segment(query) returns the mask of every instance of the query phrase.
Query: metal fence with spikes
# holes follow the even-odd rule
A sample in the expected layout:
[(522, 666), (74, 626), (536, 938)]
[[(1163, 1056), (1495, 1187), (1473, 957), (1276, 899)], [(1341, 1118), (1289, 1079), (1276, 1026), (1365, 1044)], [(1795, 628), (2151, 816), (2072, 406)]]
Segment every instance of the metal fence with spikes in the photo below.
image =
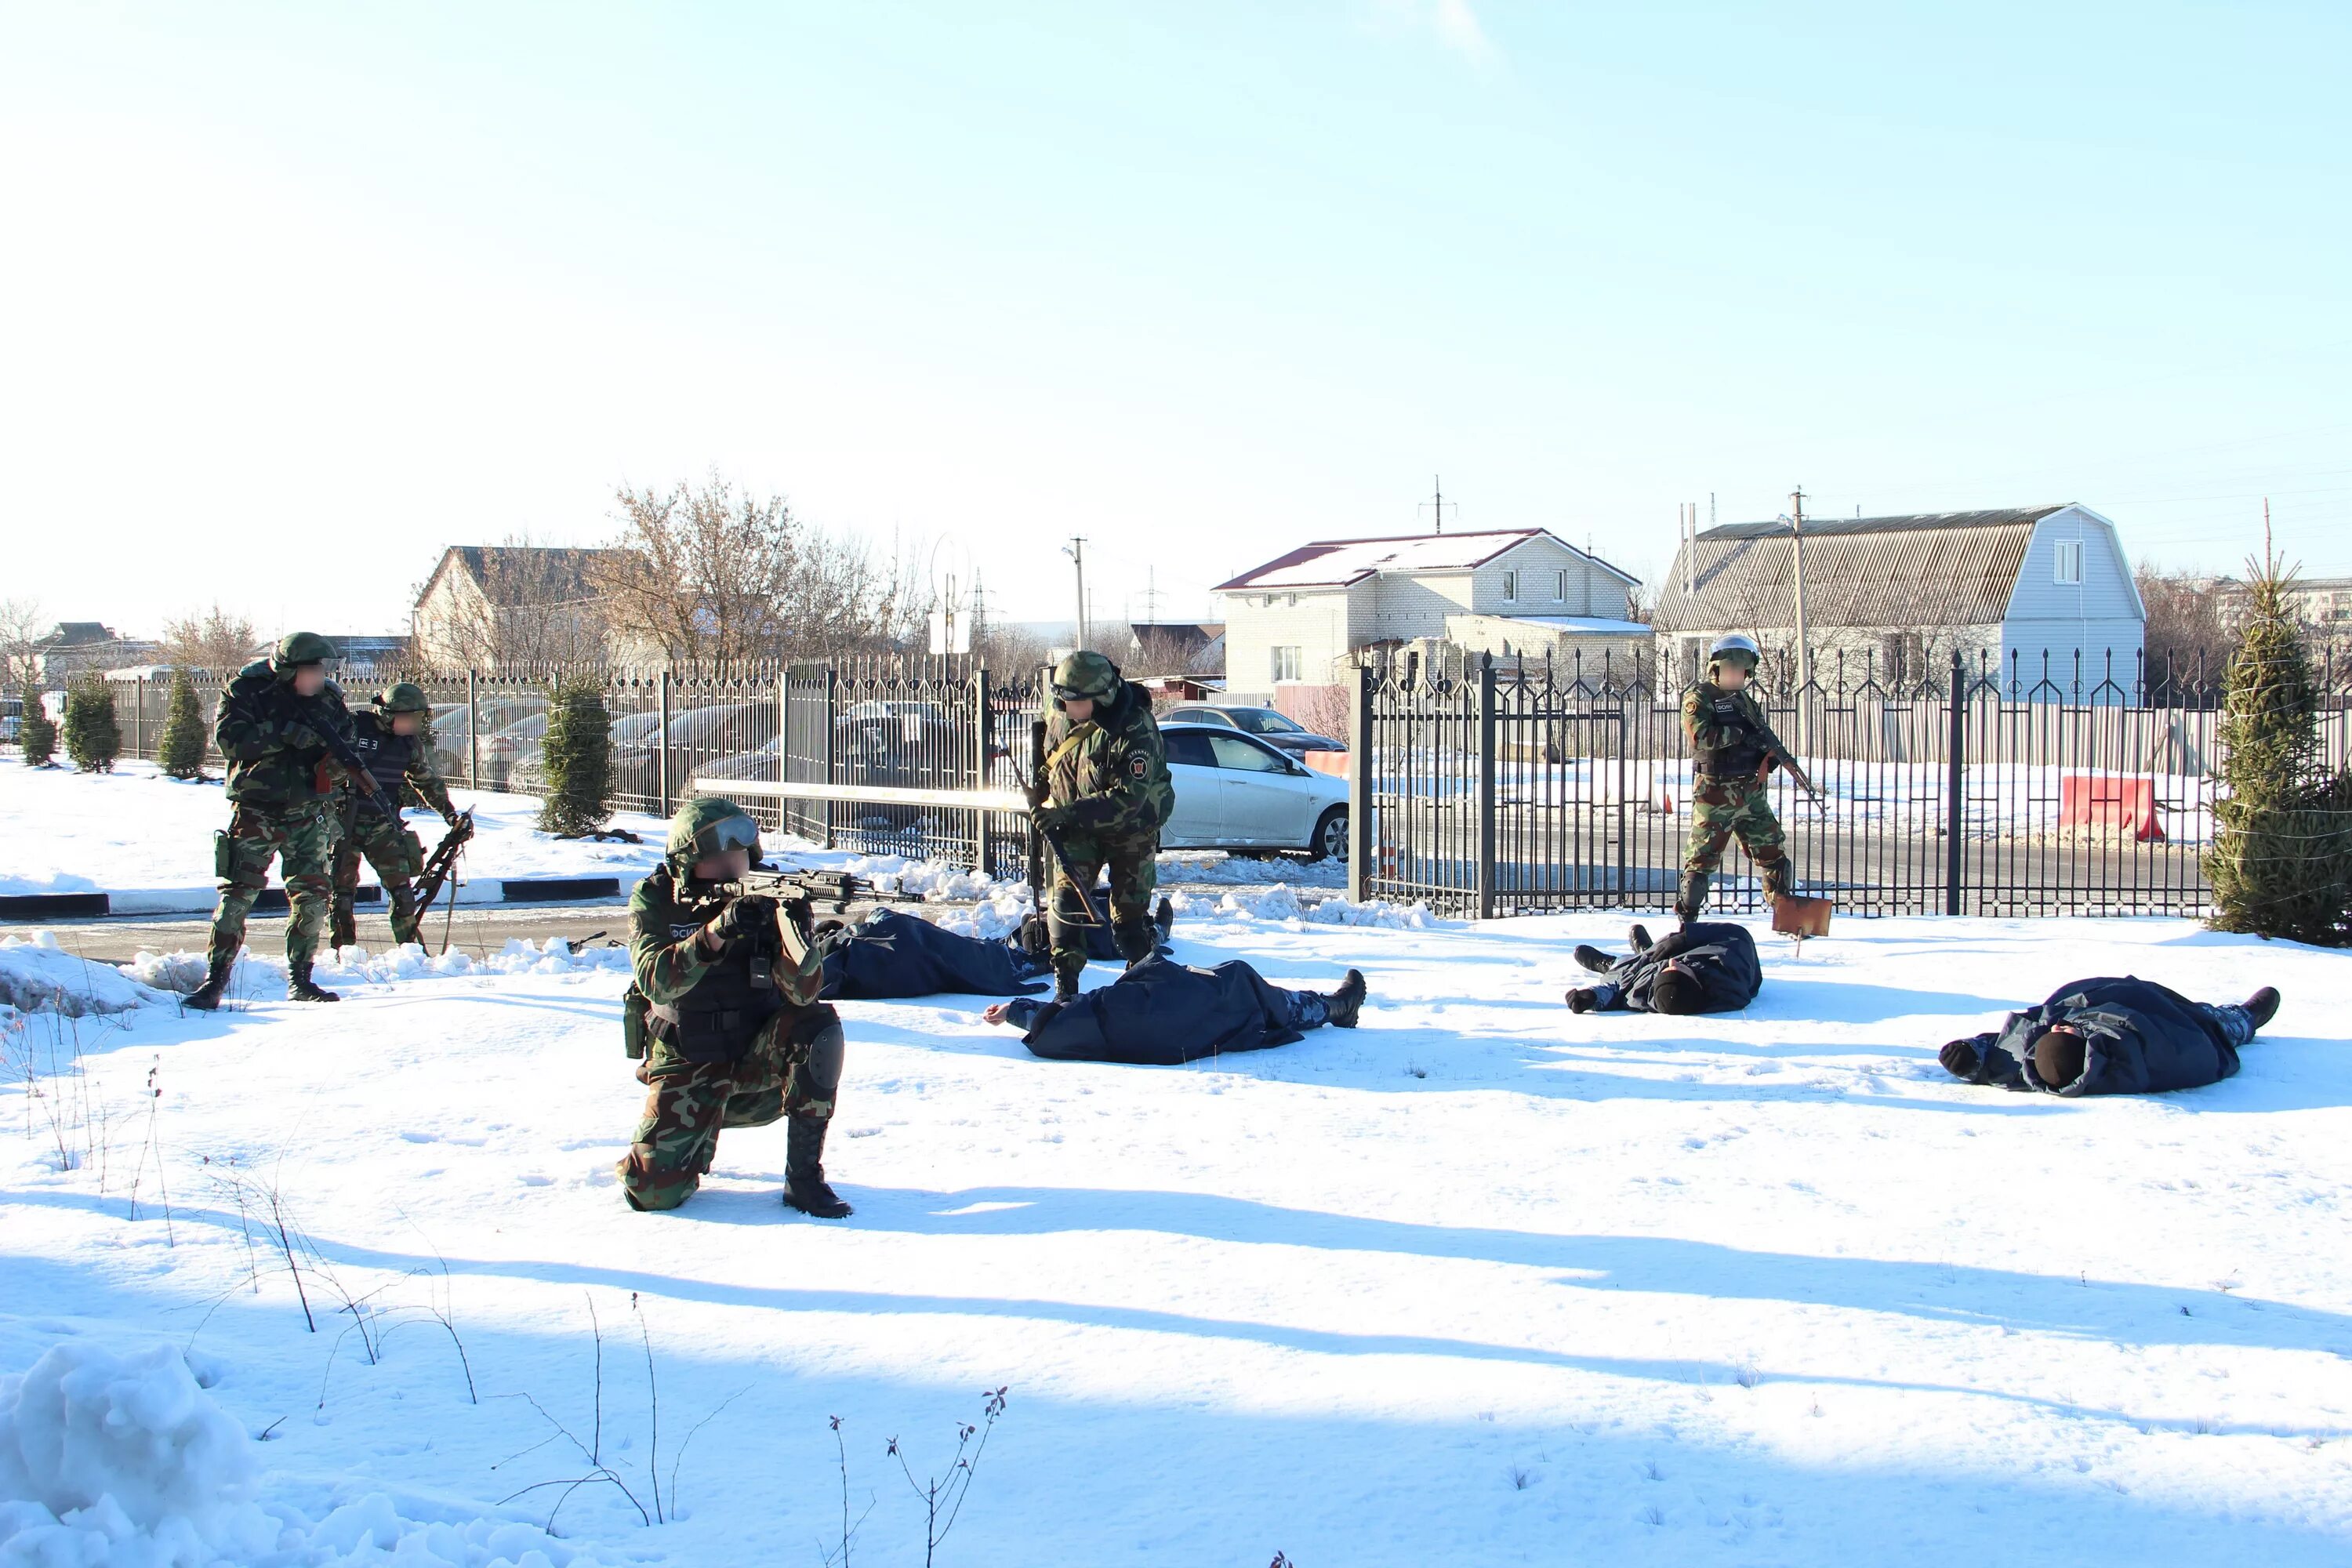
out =
[[(1817, 802), (1776, 771), (1769, 790), (1801, 885), (1855, 914), (2206, 914), (2211, 904), (2200, 858), (2213, 830), (2221, 690), (2204, 671), (2073, 657), (1967, 659), (1958, 653), (1930, 679), (1882, 682), (1872, 660), (1816, 662), (1816, 679), (1800, 688), (1757, 687), (1769, 721), (1820, 786)], [(1482, 918), (1588, 908), (1664, 909), (1672, 900), (1689, 837), (1691, 771), (1681, 720), (1682, 687), (1662, 685), (1648, 662), (1551, 665), (1468, 655), (1432, 662), (1406, 658), (1360, 670), (1352, 728), (1351, 895), (1428, 903), (1438, 911)], [(2321, 742), (2334, 767), (2352, 763), (2352, 686), (2333, 653), (2315, 660), (2326, 691)], [(1761, 887), (1735, 847), (1717, 874), (1714, 907), (1753, 913), (1763, 906)]]

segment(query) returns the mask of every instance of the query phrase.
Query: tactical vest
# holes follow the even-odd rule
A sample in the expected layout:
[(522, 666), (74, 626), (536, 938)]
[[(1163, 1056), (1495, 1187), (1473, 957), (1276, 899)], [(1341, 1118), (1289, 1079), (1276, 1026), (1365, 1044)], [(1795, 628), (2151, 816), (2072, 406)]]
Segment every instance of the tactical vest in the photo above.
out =
[[(1695, 772), (1714, 778), (1754, 777), (1765, 760), (1766, 750), (1754, 730), (1742, 727), (1735, 742), (1726, 746), (1697, 746), (1694, 757)], [(1700, 688), (1700, 721), (1703, 726), (1744, 724), (1745, 715), (1738, 696), (1710, 687)]]
[[(775, 984), (772, 968), (777, 955), (772, 942), (747, 941), (737, 943), (713, 964), (687, 994), (672, 1003), (647, 1005), (645, 1028), (652, 1037), (664, 1041), (682, 1058), (697, 1063), (731, 1060), (744, 1054), (767, 1021), (786, 1008), (787, 1003)], [(719, 910), (722, 900), (678, 900), (671, 931), (673, 940), (684, 940)], [(666, 881), (671, 874), (665, 868), (654, 875)]]
[(402, 799), (408, 771), (415, 755), (420, 737), (396, 735), (373, 711), (361, 710), (352, 714), (352, 746), (376, 784), (383, 798), (395, 803)]

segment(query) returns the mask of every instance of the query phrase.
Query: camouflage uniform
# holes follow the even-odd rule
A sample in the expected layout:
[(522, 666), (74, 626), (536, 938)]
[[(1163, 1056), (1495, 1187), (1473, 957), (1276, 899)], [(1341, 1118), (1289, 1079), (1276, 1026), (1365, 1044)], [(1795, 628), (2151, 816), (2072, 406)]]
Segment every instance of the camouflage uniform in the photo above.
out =
[(302, 711), (290, 686), (296, 667), (334, 656), (323, 640), (299, 633), (282, 641), (278, 655), (246, 666), (223, 692), (215, 721), (215, 743), (226, 761), (226, 793), (232, 805), (230, 826), (215, 837), (219, 894), (207, 954), (213, 970), (223, 974), (242, 946), (247, 915), (266, 885), (270, 862), (278, 859), (291, 906), (284, 942), (289, 970), (306, 976), (329, 918), (331, 891), (329, 860), (332, 837), (322, 764), (329, 752), (311, 723), (316, 717), (348, 730), (350, 718), (331, 683)]
[(649, 1090), (628, 1154), (615, 1166), (625, 1198), (637, 1210), (675, 1209), (695, 1193), (712, 1163), (721, 1128), (764, 1126), (789, 1116), (786, 1202), (807, 1208), (792, 1194), (806, 1182), (824, 1186), (820, 1157), (842, 1067), (845, 1042), (835, 1010), (817, 1001), (823, 982), (822, 957), (805, 940), (784, 941), (781, 929), (759, 941), (740, 940), (714, 955), (701, 942), (702, 930), (733, 900), (730, 891), (692, 879), (698, 833), (741, 810), (727, 801), (704, 796), (686, 803), (673, 819), (665, 864), (636, 886), (631, 902), (633, 984), (624, 1002), (633, 1053), (641, 1041), (645, 1054), (635, 1074)]
[[(395, 943), (420, 941), (414, 880), (423, 870), (425, 852), (417, 834), (361, 802), (349, 778), (338, 776), (330, 805), (330, 817), (337, 834), (332, 860), (331, 941), (340, 948), (356, 941), (353, 904), (362, 855), (376, 873), (390, 907), (390, 923)], [(380, 798), (403, 805), (413, 796), (439, 813), (446, 821), (454, 822), (457, 814), (446, 787), (432, 765), (429, 747), (424, 735), (401, 736), (393, 732), (389, 714), (364, 710), (352, 715), (352, 744), (376, 780)]]
[(1769, 800), (1767, 753), (1760, 737), (1769, 728), (1759, 704), (1746, 689), (1727, 690), (1710, 679), (1693, 688), (1683, 699), (1683, 726), (1692, 744), (1695, 764), (1691, 829), (1676, 911), (1687, 923), (1705, 905), (1708, 884), (1729, 841), (1736, 837), (1744, 847), (1771, 897), (1783, 897), (1791, 892), (1781, 827)]
[(1074, 725), (1057, 696), (1047, 717), (1045, 793), (1050, 805), (1038, 814), (1039, 826), (1060, 828), (1065, 861), (1058, 868), (1049, 917), (1054, 967), (1060, 991), (1074, 994), (1087, 960), (1086, 927), (1089, 921), (1080, 889), (1091, 889), (1106, 864), (1109, 869), (1109, 916), (1119, 953), (1131, 964), (1150, 957), (1157, 945), (1150, 908), (1161, 827), (1173, 811), (1174, 791), (1148, 693), (1136, 684), (1120, 680), (1116, 668), (1099, 655), (1081, 653), (1066, 659), (1056, 679), (1076, 668), (1096, 671), (1094, 678), (1109, 695), (1098, 698), (1089, 720)]

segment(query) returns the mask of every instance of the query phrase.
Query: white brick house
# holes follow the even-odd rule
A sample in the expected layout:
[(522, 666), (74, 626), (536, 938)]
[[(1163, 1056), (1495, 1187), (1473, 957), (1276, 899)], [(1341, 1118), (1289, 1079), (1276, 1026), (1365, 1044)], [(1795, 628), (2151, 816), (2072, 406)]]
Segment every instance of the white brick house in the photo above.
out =
[(1217, 585), (1225, 611), (1228, 690), (1238, 698), (1266, 697), (1284, 684), (1324, 685), (1340, 681), (1366, 647), (1434, 639), (1478, 650), (1539, 655), (1581, 647), (1595, 660), (1605, 648), (1622, 658), (1648, 643), (1649, 628), (1630, 619), (1638, 578), (1537, 528), (1448, 534), (1315, 542)]

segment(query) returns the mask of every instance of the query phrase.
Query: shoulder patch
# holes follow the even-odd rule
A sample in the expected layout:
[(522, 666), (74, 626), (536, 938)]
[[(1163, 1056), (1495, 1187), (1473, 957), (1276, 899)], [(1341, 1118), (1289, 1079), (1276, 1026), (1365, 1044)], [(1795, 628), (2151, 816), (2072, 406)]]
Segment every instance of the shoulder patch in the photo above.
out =
[(1149, 768), (1148, 758), (1140, 753), (1130, 758), (1129, 767), (1130, 776), (1137, 779), (1142, 779), (1148, 776)]

